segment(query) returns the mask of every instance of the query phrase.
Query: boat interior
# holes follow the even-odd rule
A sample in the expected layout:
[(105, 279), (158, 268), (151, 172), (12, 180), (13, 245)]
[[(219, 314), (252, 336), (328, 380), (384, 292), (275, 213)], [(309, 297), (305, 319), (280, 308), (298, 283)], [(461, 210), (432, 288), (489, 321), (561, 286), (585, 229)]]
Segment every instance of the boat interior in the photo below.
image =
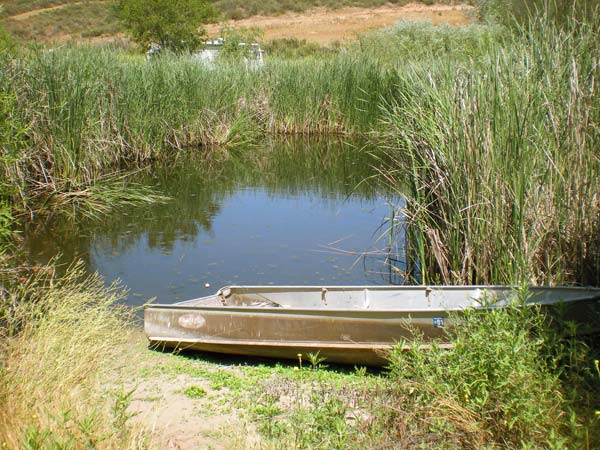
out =
[[(280, 287), (256, 286), (231, 286), (220, 289), (215, 295), (186, 301), (176, 304), (183, 306), (214, 307), (230, 306), (232, 307), (326, 309), (361, 310), (361, 309), (414, 311), (427, 309), (456, 310), (471, 307), (487, 307), (502, 306), (518, 297), (516, 291), (510, 287), (483, 286), (457, 287), (429, 287), (379, 286), (351, 287), (335, 286), (331, 287), (291, 286)], [(547, 289), (541, 288), (531, 288), (529, 302), (543, 304), (573, 301), (595, 297), (600, 299), (600, 290), (592, 289), (564, 287)]]

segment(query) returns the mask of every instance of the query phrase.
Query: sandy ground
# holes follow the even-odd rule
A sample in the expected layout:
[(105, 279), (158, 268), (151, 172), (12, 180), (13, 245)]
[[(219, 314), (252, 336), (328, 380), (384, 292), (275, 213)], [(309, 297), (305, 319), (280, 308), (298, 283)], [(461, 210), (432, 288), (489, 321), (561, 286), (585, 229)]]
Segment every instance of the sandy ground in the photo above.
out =
[[(416, 3), (412, 3), (404, 6), (388, 5), (377, 8), (344, 8), (336, 10), (328, 10), (320, 8), (302, 13), (288, 13), (278, 16), (257, 16), (240, 20), (227, 22), (228, 26), (237, 27), (255, 27), (261, 29), (264, 34), (262, 38), (268, 40), (284, 38), (296, 38), (323, 44), (354, 39), (359, 34), (391, 25), (401, 20), (428, 20), (435, 24), (445, 23), (455, 25), (468, 24), (471, 20), (473, 7), (466, 5), (427, 5)], [(211, 25), (206, 28), (211, 37), (218, 36), (222, 25)]]
[[(139, 423), (152, 432), (151, 440), (154, 445), (161, 449), (212, 449), (216, 450), (252, 448), (258, 439), (252, 437), (236, 409), (231, 405), (215, 405), (215, 398), (218, 394), (210, 389), (210, 383), (206, 380), (195, 378), (185, 374), (174, 376), (153, 376), (138, 383), (128, 412), (134, 414), (133, 423)], [(189, 386), (201, 386), (207, 391), (207, 398), (191, 399), (182, 392)]]

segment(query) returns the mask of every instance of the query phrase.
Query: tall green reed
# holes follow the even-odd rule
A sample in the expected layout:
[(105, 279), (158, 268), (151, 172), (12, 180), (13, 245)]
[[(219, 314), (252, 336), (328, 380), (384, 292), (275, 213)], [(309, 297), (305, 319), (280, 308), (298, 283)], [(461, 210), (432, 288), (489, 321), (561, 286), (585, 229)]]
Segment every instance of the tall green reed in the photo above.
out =
[[(4, 97), (13, 99), (10, 115), (28, 124), (26, 141), (20, 147), (16, 171), (21, 175), (30, 192), (67, 192), (86, 188), (107, 174), (170, 155), (176, 150), (192, 146), (206, 150), (214, 145), (241, 148), (253, 147), (266, 134), (289, 133), (300, 134), (361, 133), (377, 128), (381, 112), (377, 102), (392, 91), (395, 78), (394, 72), (363, 56), (341, 54), (326, 60), (310, 59), (300, 62), (274, 60), (258, 71), (250, 68), (242, 62), (227, 61), (211, 66), (200, 64), (188, 55), (166, 55), (150, 62), (116, 50), (85, 47), (68, 47), (51, 51), (38, 50), (17, 59), (6, 59), (5, 70), (0, 76), (0, 91)], [(17, 183), (10, 175), (9, 184)]]
[(599, 162), (597, 157), (598, 125), (600, 120), (599, 97), (596, 80), (599, 74), (597, 55), (598, 17), (559, 28), (544, 15), (521, 30), (510, 47), (496, 46), (487, 59), (468, 66), (447, 60), (430, 70), (419, 65), (402, 74), (398, 99), (388, 102), (386, 120), (400, 164), (384, 173), (391, 183), (405, 190), (407, 198), (406, 214), (413, 267), (421, 271), (423, 283), (510, 283), (526, 281), (536, 284), (548, 284), (568, 282), (597, 283), (600, 272), (597, 204)]

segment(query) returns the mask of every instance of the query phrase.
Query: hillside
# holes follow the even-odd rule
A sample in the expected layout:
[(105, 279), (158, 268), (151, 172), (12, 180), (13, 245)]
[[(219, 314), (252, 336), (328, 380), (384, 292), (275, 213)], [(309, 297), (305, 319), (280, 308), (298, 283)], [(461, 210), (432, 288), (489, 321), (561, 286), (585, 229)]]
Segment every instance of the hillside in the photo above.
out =
[[(302, 0), (298, 1), (219, 0), (212, 2), (220, 14), (215, 24), (207, 26), (207, 30), (211, 36), (218, 35), (222, 24), (243, 27), (258, 27), (264, 32), (263, 39), (297, 38), (324, 44), (353, 38), (359, 33), (386, 26), (402, 19), (429, 20), (435, 23), (463, 24), (470, 20), (470, 7), (463, 5), (451, 6), (454, 2), (444, 1), (431, 5), (424, 4), (433, 2), (410, 3), (406, 0), (388, 2), (380, 0)], [(90, 42), (119, 40), (125, 37), (121, 25), (113, 13), (110, 0), (91, 0), (79, 1), (57, 0), (5, 0), (2, 25), (21, 41), (34, 40), (40, 42), (63, 42), (67, 41)]]
[(78, 1), (66, 2), (47, 0), (39, 0), (31, 2), (26, 2), (22, 0), (10, 0), (4, 4), (5, 17), (3, 21), (4, 27), (19, 39), (24, 40), (35, 40), (39, 42), (73, 40), (87, 40), (101, 36), (112, 37), (118, 35), (121, 31), (120, 25), (111, 10), (111, 1)]

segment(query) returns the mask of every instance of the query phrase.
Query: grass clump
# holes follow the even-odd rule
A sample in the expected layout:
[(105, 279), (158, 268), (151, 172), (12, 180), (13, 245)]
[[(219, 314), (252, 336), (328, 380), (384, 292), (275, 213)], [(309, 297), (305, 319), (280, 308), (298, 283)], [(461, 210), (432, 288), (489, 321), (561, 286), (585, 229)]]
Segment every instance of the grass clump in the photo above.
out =
[(187, 397), (194, 399), (204, 398), (207, 394), (206, 390), (202, 387), (193, 385), (195, 386), (190, 386), (186, 388), (183, 392)]
[(558, 377), (550, 370), (543, 355), (544, 340), (535, 340), (531, 333), (541, 326), (540, 315), (516, 306), (510, 306), (504, 310), (496, 309), (484, 314), (470, 310), (454, 338), (455, 349), (446, 352), (435, 347), (429, 353), (413, 349), (407, 351), (395, 350), (390, 357), (390, 375), (398, 387), (397, 395), (403, 399), (403, 406), (428, 428), (458, 445), (473, 448), (498, 444), (513, 448), (526, 444), (545, 447), (562, 444), (561, 429), (564, 425), (565, 406)]
[(113, 304), (122, 297), (122, 292), (114, 286), (105, 289), (97, 276), (84, 278), (81, 267), (77, 266), (70, 270), (64, 278), (45, 280), (39, 277), (2, 291), (0, 303), (0, 442), (11, 448), (143, 448), (145, 443), (129, 424), (127, 410), (133, 393), (111, 387), (119, 382), (117, 374), (135, 358), (132, 351), (129, 313), (120, 310)]
[(418, 66), (417, 62), (427, 61), (433, 65), (451, 60), (455, 63), (465, 63), (479, 61), (486, 58), (492, 50), (511, 37), (506, 27), (495, 24), (485, 24), (475, 23), (463, 26), (437, 25), (423, 21), (408, 21), (404, 20), (382, 30), (366, 34), (350, 45), (351, 50), (360, 54), (375, 58), (382, 64), (398, 68), (404, 72), (407, 62)]
[(339, 49), (335, 47), (326, 47), (315, 43), (309, 42), (304, 39), (292, 38), (282, 38), (269, 41), (262, 46), (269, 58), (296, 59), (311, 57), (330, 56), (334, 55)]
[[(553, 326), (549, 326), (547, 314), (538, 308), (514, 303), (504, 308), (496, 308), (486, 312), (467, 310), (461, 323), (449, 335), (455, 345), (452, 350), (446, 351), (434, 346), (431, 352), (423, 352), (414, 347), (406, 352), (397, 347), (390, 356), (390, 377), (394, 384), (394, 397), (401, 399), (400, 405), (391, 407), (393, 420), (401, 438), (407, 439), (407, 434), (435, 432), (439, 437), (462, 447), (475, 448), (500, 446), (506, 448), (531, 448), (594, 447), (599, 424), (590, 409), (598, 400), (600, 392), (594, 382), (591, 369), (593, 352), (584, 341), (575, 337), (574, 329), (556, 318)], [(420, 425), (416, 430), (407, 423), (408, 419)], [(570, 342), (568, 346), (556, 345), (557, 340)]]
[(593, 0), (579, 0), (575, 1), (571, 0), (474, 0), (473, 2), (477, 8), (479, 20), (483, 21), (501, 23), (508, 26), (518, 26), (518, 24), (526, 24), (539, 15), (546, 15), (548, 19), (557, 24), (562, 24), (570, 18), (575, 18), (579, 20), (584, 19), (594, 12), (597, 7), (597, 3)]

